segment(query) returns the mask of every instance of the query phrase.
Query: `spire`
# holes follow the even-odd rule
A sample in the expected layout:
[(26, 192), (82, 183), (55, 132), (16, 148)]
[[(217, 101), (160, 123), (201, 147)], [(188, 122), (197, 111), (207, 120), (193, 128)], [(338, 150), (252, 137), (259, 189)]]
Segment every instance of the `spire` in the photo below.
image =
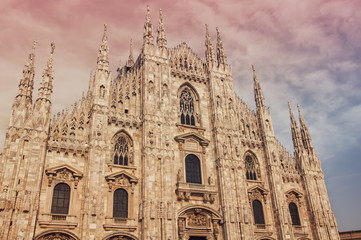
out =
[(158, 32), (157, 41), (157, 47), (161, 49), (162, 49), (166, 48), (167, 42), (165, 30), (163, 23), (162, 15), (162, 11), (160, 8), (159, 13), (159, 23), (157, 31)]
[(297, 103), (297, 106), (299, 114), (300, 127), (301, 135), (303, 143), (304, 148), (308, 151), (311, 152), (313, 151), (313, 147), (310, 134), (309, 133), (308, 129), (306, 125), (303, 117), (301, 113), (299, 105)]
[(108, 25), (104, 24), (104, 31), (102, 41), (102, 43), (99, 49), (97, 61), (97, 71), (103, 71), (108, 72), (109, 70), (109, 49), (107, 39), (107, 26)]
[(148, 47), (145, 46), (149, 46), (153, 47), (153, 33), (151, 20), (150, 15), (150, 11), (149, 6), (147, 6), (147, 10), (146, 21), (144, 25), (143, 43), (143, 49), (144, 51), (148, 50)]
[(126, 64), (127, 67), (132, 67), (134, 64), (133, 52), (133, 48), (132, 39), (130, 41), (130, 48), (128, 60)]
[(264, 108), (265, 106), (264, 98), (262, 89), (261, 89), (256, 73), (254, 65), (252, 65), (253, 74), (254, 86), (254, 93), (256, 104), (257, 109)]
[(34, 82), (35, 70), (34, 66), (35, 56), (35, 50), (37, 42), (34, 40), (33, 42), (32, 51), (29, 55), (27, 64), (24, 66), (22, 79), (20, 81), (17, 98), (18, 97), (22, 97), (23, 96), (30, 99), (31, 102)]
[(51, 97), (52, 89), (53, 91), (52, 81), (54, 76), (53, 67), (53, 55), (55, 48), (55, 44), (53, 43), (51, 43), (51, 47), (50, 56), (48, 60), (47, 65), (43, 72), (42, 77), (42, 81), (40, 84), (38, 91), (38, 96), (37, 101), (43, 99), (50, 101)]
[(211, 40), (208, 29), (208, 25), (206, 23), (206, 39), (205, 43), (206, 49), (205, 56), (206, 54), (206, 60), (208, 65), (213, 65), (215, 63), (215, 59), (213, 46)]
[(224, 51), (223, 45), (219, 31), (219, 29), (220, 28), (216, 27), (217, 35), (217, 56), (218, 66), (222, 65), (225, 66), (227, 65), (227, 60)]
[(300, 133), (298, 128), (297, 123), (292, 112), (292, 110), (289, 102), (288, 101), (289, 113), (290, 113), (291, 127), (292, 139), (294, 144), (294, 148), (295, 150), (299, 150), (302, 146), (301, 138)]

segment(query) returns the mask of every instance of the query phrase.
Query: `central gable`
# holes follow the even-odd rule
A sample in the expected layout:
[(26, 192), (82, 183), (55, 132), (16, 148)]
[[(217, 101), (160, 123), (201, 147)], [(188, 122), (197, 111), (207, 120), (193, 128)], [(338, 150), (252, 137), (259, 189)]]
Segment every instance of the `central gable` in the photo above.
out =
[(200, 58), (195, 54), (187, 44), (184, 42), (172, 49), (170, 53), (170, 57), (172, 68), (183, 71), (188, 71), (200, 73), (205, 73), (204, 64)]

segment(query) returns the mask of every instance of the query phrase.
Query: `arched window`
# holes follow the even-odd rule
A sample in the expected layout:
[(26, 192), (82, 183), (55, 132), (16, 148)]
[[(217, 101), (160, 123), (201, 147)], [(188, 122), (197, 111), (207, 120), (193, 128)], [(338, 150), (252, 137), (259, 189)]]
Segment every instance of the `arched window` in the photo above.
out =
[(63, 183), (58, 183), (54, 188), (53, 197), (52, 202), (51, 213), (58, 214), (68, 214), (69, 209), (70, 193), (70, 188), (67, 184)]
[(113, 217), (118, 218), (128, 218), (128, 193), (123, 189), (118, 189), (114, 192), (113, 205)]
[(249, 180), (257, 180), (256, 169), (255, 163), (252, 157), (248, 155), (245, 160), (246, 174), (246, 178)]
[(181, 124), (192, 125), (190, 126), (195, 126), (195, 115), (194, 100), (191, 93), (188, 89), (184, 89), (181, 93), (180, 98), (180, 110), (181, 116), (180, 114), (181, 120)]
[(132, 154), (130, 150), (131, 146), (130, 140), (129, 139), (125, 134), (121, 134), (116, 140), (114, 146), (114, 152), (113, 159), (113, 163), (117, 165), (122, 165), (126, 166), (128, 165), (130, 161), (132, 156), (130, 155)]
[(292, 223), (292, 225), (301, 225), (300, 222), (300, 221), (297, 205), (295, 203), (291, 202), (289, 205), (289, 209), (291, 217)]
[(265, 224), (264, 214), (263, 211), (262, 203), (258, 200), (254, 200), (252, 204), (253, 209), (254, 221), (255, 224)]
[(200, 162), (199, 158), (195, 155), (194, 154), (190, 154), (188, 155), (187, 155), (185, 160), (186, 176), (186, 182), (189, 183), (196, 183), (200, 184), (202, 183), (201, 178), (201, 171)]

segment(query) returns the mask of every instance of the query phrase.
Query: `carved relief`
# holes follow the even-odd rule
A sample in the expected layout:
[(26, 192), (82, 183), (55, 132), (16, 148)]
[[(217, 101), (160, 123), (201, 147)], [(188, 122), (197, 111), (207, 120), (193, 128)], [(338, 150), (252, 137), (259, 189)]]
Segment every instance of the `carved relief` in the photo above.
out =
[(48, 177), (48, 186), (49, 188), (52, 184), (53, 180), (57, 180), (59, 182), (74, 182), (74, 187), (76, 190), (79, 182), (79, 181), (83, 176), (83, 174), (79, 171), (73, 168), (66, 164), (65, 164), (58, 167), (50, 168), (45, 170), (45, 172)]
[(75, 238), (68, 235), (69, 234), (61, 233), (51, 233), (40, 237), (41, 238), (37, 238), (37, 240), (76, 240)]

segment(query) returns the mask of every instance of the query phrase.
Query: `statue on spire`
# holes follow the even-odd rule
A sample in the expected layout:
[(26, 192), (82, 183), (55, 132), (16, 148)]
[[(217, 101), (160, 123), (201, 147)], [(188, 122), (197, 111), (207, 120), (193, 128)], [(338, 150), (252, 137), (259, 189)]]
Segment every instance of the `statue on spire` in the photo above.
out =
[(306, 125), (303, 117), (301, 113), (299, 105), (297, 103), (297, 106), (299, 114), (300, 128), (302, 140), (304, 148), (309, 152), (307, 153), (312, 153), (313, 151), (313, 147), (311, 137), (309, 133), (308, 129)]
[(163, 22), (162, 14), (162, 10), (160, 8), (159, 13), (159, 23), (157, 31), (158, 32), (157, 41), (157, 47), (161, 49), (162, 49), (166, 48), (167, 42), (165, 30)]
[(108, 72), (109, 70), (109, 49), (107, 39), (107, 26), (108, 25), (104, 24), (104, 31), (102, 41), (102, 43), (99, 49), (97, 61), (97, 70), (99, 71), (103, 71)]
[(153, 41), (154, 40), (153, 35), (152, 25), (150, 15), (150, 9), (148, 4), (147, 9), (146, 21), (144, 25), (143, 44), (143, 48), (142, 46), (143, 53), (152, 53), (154, 44)]
[(209, 33), (208, 29), (208, 25), (206, 24), (205, 23), (206, 31), (206, 39), (205, 44), (206, 48), (206, 52), (205, 52), (207, 64), (212, 67), (215, 62), (214, 51), (213, 47)]
[(264, 97), (263, 92), (260, 86), (256, 73), (254, 65), (252, 65), (253, 74), (254, 84), (254, 93), (256, 104), (257, 109), (260, 109), (265, 107)]
[(126, 65), (128, 67), (132, 67), (134, 64), (133, 51), (133, 47), (132, 38), (130, 41), (130, 46), (129, 55)]
[(217, 56), (218, 66), (226, 66), (227, 64), (227, 60), (224, 51), (223, 45), (219, 31), (219, 29), (220, 28), (216, 27), (217, 35)]
[(52, 81), (54, 77), (53, 64), (53, 56), (55, 48), (55, 44), (53, 41), (51, 44), (51, 49), (49, 58), (47, 62), (47, 65), (43, 72), (42, 77), (42, 81), (40, 84), (38, 91), (38, 96), (37, 101), (44, 99), (48, 101), (50, 101), (52, 90), (53, 90)]

